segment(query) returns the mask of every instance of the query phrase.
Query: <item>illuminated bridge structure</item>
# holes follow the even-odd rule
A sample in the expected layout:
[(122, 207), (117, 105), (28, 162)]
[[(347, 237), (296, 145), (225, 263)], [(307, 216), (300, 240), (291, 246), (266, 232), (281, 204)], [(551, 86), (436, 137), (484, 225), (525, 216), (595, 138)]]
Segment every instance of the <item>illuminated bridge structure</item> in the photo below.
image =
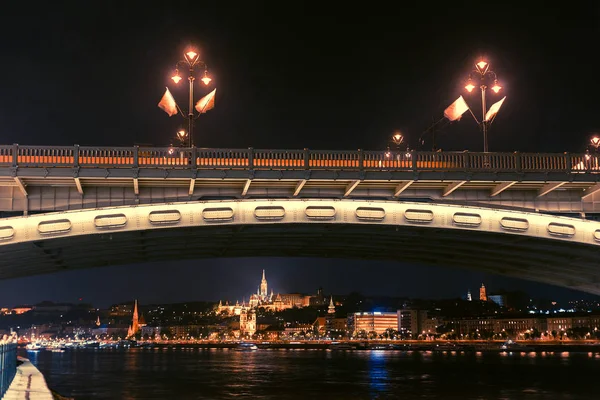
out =
[(296, 256), (394, 260), (418, 264), (454, 266), (538, 281), (600, 294), (600, 221), (600, 167), (596, 155), (509, 153), (336, 151), (122, 147), (106, 148), (76, 146), (52, 147), (10, 145), (0, 147), (0, 211), (5, 218), (0, 218), (0, 278), (11, 278), (78, 268), (201, 257)]

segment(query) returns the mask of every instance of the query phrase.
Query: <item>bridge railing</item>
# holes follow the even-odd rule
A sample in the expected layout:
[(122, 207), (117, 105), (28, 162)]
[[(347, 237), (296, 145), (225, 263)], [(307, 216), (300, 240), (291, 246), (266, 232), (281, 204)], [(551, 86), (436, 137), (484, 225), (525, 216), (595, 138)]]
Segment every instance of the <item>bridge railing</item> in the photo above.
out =
[(17, 344), (13, 343), (3, 342), (0, 337), (0, 398), (2, 398), (8, 389), (16, 373), (17, 361)]
[(365, 170), (425, 171), (522, 172), (571, 172), (575, 173), (600, 172), (600, 156), (593, 154), (578, 154), (562, 153), (556, 154), (528, 153), (431, 152), (409, 151), (335, 151), (302, 149), (298, 150), (228, 149), (155, 147), (109, 147), (69, 146), (24, 146), (16, 145), (0, 145), (0, 167), (87, 167), (110, 168), (187, 168), (210, 169), (330, 169)]

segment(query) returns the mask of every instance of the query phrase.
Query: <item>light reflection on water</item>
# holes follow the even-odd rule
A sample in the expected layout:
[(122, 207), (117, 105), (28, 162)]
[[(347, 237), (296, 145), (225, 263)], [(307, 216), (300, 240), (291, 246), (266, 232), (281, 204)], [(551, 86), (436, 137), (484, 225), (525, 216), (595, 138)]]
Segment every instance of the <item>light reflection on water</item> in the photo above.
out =
[(439, 351), (430, 352), (377, 350), (363, 351), (290, 350), (274, 349), (246, 352), (224, 349), (163, 349), (97, 350), (72, 350), (62, 353), (42, 352), (22, 354), (39, 367), (52, 389), (76, 399), (221, 399), (246, 398), (267, 400), (292, 399), (423, 399), (597, 399), (600, 388), (595, 371), (600, 370), (600, 359), (598, 353), (507, 352), (489, 353), (485, 352)]

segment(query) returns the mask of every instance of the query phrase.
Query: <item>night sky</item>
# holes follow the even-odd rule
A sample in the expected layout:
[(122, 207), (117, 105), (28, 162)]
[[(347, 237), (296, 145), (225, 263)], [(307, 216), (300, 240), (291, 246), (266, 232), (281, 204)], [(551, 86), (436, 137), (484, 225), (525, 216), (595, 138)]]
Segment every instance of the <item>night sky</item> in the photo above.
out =
[[(429, 2), (407, 6), (387, 2), (354, 8), (346, 1), (324, 6), (325, 2), (225, 2), (221, 9), (204, 2), (172, 2), (150, 9), (151, 2), (90, 1), (86, 2), (54, 2), (32, 6), (25, 2), (8, 2), (0, 16), (1, 57), (0, 70), (0, 142), (4, 144), (130, 146), (134, 144), (169, 145), (185, 121), (177, 115), (170, 118), (156, 106), (167, 85), (181, 106), (186, 106), (187, 86), (175, 86), (169, 79), (186, 46), (195, 44), (213, 79), (211, 88), (197, 87), (201, 96), (217, 86), (216, 107), (198, 120), (194, 141), (198, 147), (294, 149), (385, 149), (391, 134), (400, 129), (414, 149), (431, 150), (430, 138), (420, 139), (432, 120), (440, 120), (446, 107), (462, 94), (480, 119), (479, 94), (467, 95), (462, 88), (475, 60), (484, 55), (499, 78), (504, 91), (491, 97), (490, 103), (508, 96), (489, 132), (489, 151), (583, 152), (592, 133), (600, 131), (600, 77), (597, 72), (600, 6), (591, 0), (563, 3), (534, 2), (516, 7), (497, 2), (438, 5)], [(266, 268), (270, 284), (277, 292), (313, 292), (322, 285), (326, 293), (345, 293), (354, 290), (364, 293), (420, 297), (463, 296), (468, 288), (475, 292), (482, 281), (491, 289), (522, 289), (546, 298), (573, 298), (584, 295), (562, 289), (466, 271), (399, 264), (297, 259), (220, 259), (102, 268), (0, 282), (0, 307), (46, 300), (77, 302), (78, 297), (101, 306), (138, 297), (142, 303), (200, 300), (241, 299), (257, 289), (261, 269)], [(438, 146), (445, 150), (482, 150), (482, 138), (475, 122), (467, 113), (461, 121), (449, 125), (438, 135)]]

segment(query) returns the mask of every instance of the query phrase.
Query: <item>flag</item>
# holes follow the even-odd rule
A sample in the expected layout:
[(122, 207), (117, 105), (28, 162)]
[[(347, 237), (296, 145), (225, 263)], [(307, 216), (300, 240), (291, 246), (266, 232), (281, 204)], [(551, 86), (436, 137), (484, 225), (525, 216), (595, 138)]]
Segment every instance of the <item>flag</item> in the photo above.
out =
[(486, 113), (485, 117), (485, 121), (488, 122), (494, 118), (498, 112), (502, 104), (506, 97), (506, 96), (500, 100), (492, 105)]
[(444, 110), (444, 116), (451, 121), (459, 120), (464, 112), (466, 112), (469, 108), (462, 96), (458, 96), (460, 97), (456, 100), (449, 106)]
[(168, 88), (167, 87), (165, 93), (162, 98), (158, 104), (158, 107), (165, 111), (169, 116), (172, 116), (178, 113), (178, 111), (176, 103), (173, 97)]
[(199, 113), (205, 113), (205, 112), (214, 108), (214, 103), (216, 91), (216, 87), (215, 89), (202, 98), (196, 103), (195, 108)]

